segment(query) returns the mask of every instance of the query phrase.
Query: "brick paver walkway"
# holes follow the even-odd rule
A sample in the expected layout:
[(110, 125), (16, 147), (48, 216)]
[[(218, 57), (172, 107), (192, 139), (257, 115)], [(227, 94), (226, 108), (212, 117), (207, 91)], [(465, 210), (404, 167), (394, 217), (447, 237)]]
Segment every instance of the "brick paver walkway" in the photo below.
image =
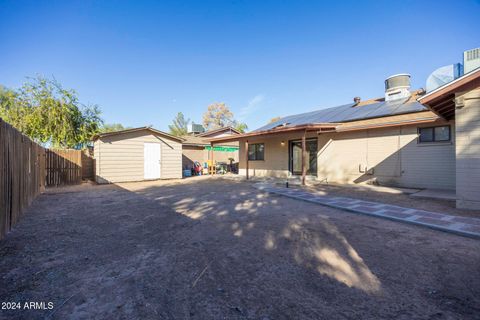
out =
[(305, 190), (274, 186), (270, 184), (260, 183), (254, 185), (255, 188), (271, 193), (315, 203), (327, 206), (341, 209), (356, 213), (364, 214), (419, 225), (456, 234), (480, 239), (480, 219), (456, 216), (433, 212), (426, 211), (386, 204), (379, 202), (366, 201), (352, 198), (328, 196), (321, 196)]

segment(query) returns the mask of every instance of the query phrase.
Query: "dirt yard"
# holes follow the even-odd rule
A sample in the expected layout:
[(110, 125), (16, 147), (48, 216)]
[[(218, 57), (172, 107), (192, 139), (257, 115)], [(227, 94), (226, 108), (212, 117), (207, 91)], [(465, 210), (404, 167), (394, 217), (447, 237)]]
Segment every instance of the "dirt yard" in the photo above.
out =
[(40, 196), (13, 231), (0, 244), (0, 302), (53, 302), (53, 310), (0, 310), (0, 318), (23, 319), (175, 319), (480, 319), (480, 241), (414, 226), (346, 212), (309, 203), (262, 193), (251, 187), (250, 183), (208, 178), (194, 178), (183, 181), (136, 183), (106, 186), (84, 186), (54, 190)]

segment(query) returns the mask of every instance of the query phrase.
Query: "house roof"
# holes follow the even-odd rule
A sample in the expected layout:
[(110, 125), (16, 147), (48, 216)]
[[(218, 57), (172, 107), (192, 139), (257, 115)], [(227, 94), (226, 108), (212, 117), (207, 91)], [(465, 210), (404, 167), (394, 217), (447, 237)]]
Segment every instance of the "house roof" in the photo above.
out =
[(184, 145), (197, 146), (209, 146), (210, 144), (210, 142), (202, 137), (190, 135), (186, 135), (181, 137), (185, 140), (181, 143)]
[(419, 102), (425, 105), (435, 113), (448, 120), (453, 119), (455, 115), (455, 93), (474, 89), (475, 88), (480, 87), (480, 67), (430, 92), (418, 99)]
[(109, 136), (113, 136), (122, 134), (135, 132), (145, 130), (151, 131), (153, 133), (167, 137), (171, 139), (176, 140), (182, 143), (184, 139), (181, 138), (164, 132), (153, 128), (148, 126), (143, 126), (145, 127), (141, 127), (128, 129), (117, 131), (102, 133), (100, 133), (92, 137), (93, 142), (94, 141), (100, 138)]
[[(330, 108), (304, 113), (287, 116), (259, 128), (253, 132), (258, 132), (273, 129), (280, 126), (285, 127), (291, 127), (309, 124), (328, 123), (341, 123), (369, 119), (424, 111), (429, 110), (414, 99), (408, 98), (402, 100), (386, 101), (382, 98), (378, 98), (359, 103), (359, 104), (352, 103)], [(411, 95), (416, 96), (420, 92), (415, 90)]]
[(432, 112), (425, 106), (418, 102), (417, 98), (424, 93), (424, 89), (413, 91), (411, 97), (401, 100), (388, 102), (383, 98), (370, 99), (357, 104), (353, 103), (331, 108), (288, 116), (259, 128), (251, 132), (230, 137), (209, 138), (210, 143), (215, 143), (238, 140), (242, 138), (289, 132), (300, 131), (337, 132), (349, 130), (363, 130), (371, 128), (377, 128), (395, 126), (406, 124), (427, 123), (438, 121), (439, 117)]
[(196, 135), (196, 136), (201, 137), (207, 137), (213, 134), (221, 133), (227, 131), (234, 134), (240, 134), (242, 133), (238, 130), (230, 126), (226, 126), (228, 127), (224, 127), (212, 130), (207, 131)]

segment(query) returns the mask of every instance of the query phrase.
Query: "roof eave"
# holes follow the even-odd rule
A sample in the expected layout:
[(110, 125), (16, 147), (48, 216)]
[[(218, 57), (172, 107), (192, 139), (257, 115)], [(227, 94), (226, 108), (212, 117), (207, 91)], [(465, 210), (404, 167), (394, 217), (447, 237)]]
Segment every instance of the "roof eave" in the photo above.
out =
[(277, 128), (268, 130), (258, 131), (242, 134), (226, 137), (206, 139), (212, 143), (222, 142), (235, 141), (245, 138), (274, 134), (281, 133), (285, 133), (305, 130), (308, 131), (314, 131), (324, 129), (331, 129), (332, 132), (340, 124), (336, 123), (327, 123), (323, 124), (312, 124), (302, 125), (287, 127)]
[(462, 76), (436, 89), (417, 99), (418, 102), (428, 107), (432, 111), (443, 118), (447, 120), (453, 119), (455, 115), (455, 94), (461, 92), (471, 90), (480, 86), (480, 68), (477, 69)]
[(165, 136), (177, 141), (181, 142), (185, 141), (185, 139), (171, 135), (162, 131), (153, 128), (148, 126), (143, 126), (145, 127), (140, 127), (111, 132), (101, 133), (96, 135), (92, 137), (92, 141), (95, 141), (100, 138), (116, 135), (140, 131), (144, 130), (148, 130), (157, 134)]
[(375, 129), (382, 128), (395, 127), (407, 125), (419, 124), (440, 122), (444, 120), (436, 116), (434, 117), (428, 117), (408, 120), (404, 120), (388, 122), (384, 123), (360, 125), (358, 126), (352, 126), (343, 128), (342, 126), (337, 127), (336, 132), (356, 131), (361, 130)]
[(230, 126), (225, 127), (221, 128), (220, 128), (204, 132), (196, 135), (197, 137), (201, 137), (208, 136), (208, 135), (224, 131), (229, 130), (234, 132), (237, 134), (241, 134), (241, 132), (234, 128)]
[(187, 143), (183, 142), (182, 145), (186, 146), (201, 147), (209, 146), (210, 144), (194, 143)]

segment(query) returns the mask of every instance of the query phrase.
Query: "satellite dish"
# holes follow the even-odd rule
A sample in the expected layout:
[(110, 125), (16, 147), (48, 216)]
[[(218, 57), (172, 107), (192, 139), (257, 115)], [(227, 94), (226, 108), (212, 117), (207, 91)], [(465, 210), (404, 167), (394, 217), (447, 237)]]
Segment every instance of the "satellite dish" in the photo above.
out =
[(426, 84), (426, 91), (429, 92), (452, 81), (461, 76), (462, 72), (462, 65), (459, 63), (455, 64), (444, 66), (437, 69), (433, 72), (430, 75), (427, 79)]

